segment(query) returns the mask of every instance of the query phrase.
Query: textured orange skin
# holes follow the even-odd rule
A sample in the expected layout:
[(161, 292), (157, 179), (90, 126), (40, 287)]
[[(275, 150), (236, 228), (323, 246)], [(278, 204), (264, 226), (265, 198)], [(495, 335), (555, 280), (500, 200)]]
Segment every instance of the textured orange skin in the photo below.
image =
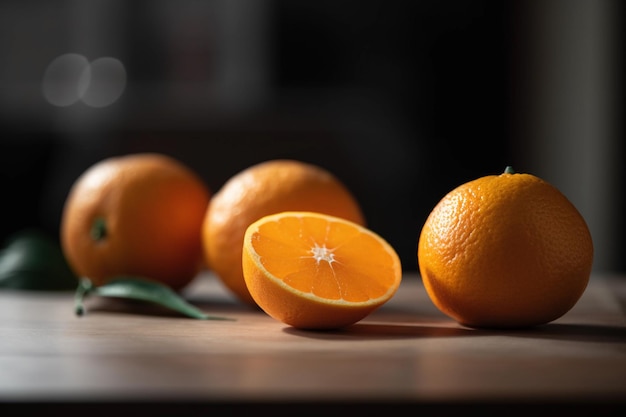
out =
[[(393, 254), (395, 275), (396, 281), (387, 296), (368, 302), (347, 304), (341, 304), (304, 297), (280, 284), (278, 280), (272, 277), (257, 261), (251, 244), (249, 235), (253, 230), (249, 230), (246, 234), (242, 257), (243, 271), (247, 288), (260, 307), (270, 316), (277, 320), (296, 328), (314, 330), (325, 330), (342, 328), (354, 324), (367, 316), (384, 304), (395, 294), (401, 281), (402, 271), (400, 260), (394, 250), (389, 245), (387, 250)], [(254, 230), (254, 224), (249, 228)]]
[[(190, 283), (202, 266), (201, 227), (210, 197), (210, 190), (198, 176), (179, 162), (165, 155), (153, 154), (132, 154), (106, 159), (95, 164), (85, 171), (74, 183), (64, 205), (61, 222), (61, 245), (68, 261), (77, 275), (90, 278), (95, 285), (101, 285), (116, 275), (142, 276), (158, 281), (178, 290)], [(96, 218), (102, 218), (106, 221), (107, 236), (99, 242), (90, 236), (90, 232)]]
[(427, 292), (433, 302), (440, 310), (460, 323), (472, 327), (495, 327), (508, 328), (541, 325), (561, 317), (575, 305), (587, 286), (593, 262), (593, 246), (591, 234), (585, 221), (573, 204), (556, 188), (533, 175), (506, 173), (498, 176), (486, 176), (464, 184), (451, 191), (434, 208), (424, 225), (419, 238), (417, 255), (420, 273)]
[(358, 202), (345, 186), (329, 172), (317, 166), (293, 160), (272, 160), (249, 167), (230, 178), (212, 198), (208, 208), (203, 226), (203, 243), (205, 260), (209, 268), (218, 276), (222, 283), (242, 301), (251, 305), (256, 305), (248, 290), (244, 279), (242, 265), (242, 248), (245, 231), (250, 224), (264, 216), (284, 211), (311, 211), (334, 215), (364, 225), (365, 220)]

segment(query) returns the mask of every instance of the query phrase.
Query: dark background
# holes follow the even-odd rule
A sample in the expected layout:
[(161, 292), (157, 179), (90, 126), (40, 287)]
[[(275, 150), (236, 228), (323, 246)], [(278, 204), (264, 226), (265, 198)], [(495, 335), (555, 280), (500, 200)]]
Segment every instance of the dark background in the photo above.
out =
[[(480, 176), (501, 173), (506, 165), (543, 177), (564, 191), (588, 220), (596, 247), (596, 271), (626, 271), (623, 250), (625, 243), (622, 118), (623, 8), (619, 1), (290, 1), (4, 1), (0, 5), (0, 130), (1, 238), (25, 227), (38, 227), (57, 237), (63, 201), (73, 181), (88, 167), (104, 157), (132, 152), (159, 151), (175, 156), (198, 172), (215, 192), (233, 174), (255, 163), (272, 158), (296, 158), (329, 168), (352, 190), (361, 203), (370, 227), (388, 240), (397, 250), (407, 271), (417, 269), (416, 242), (426, 216), (441, 197), (457, 185)], [(68, 52), (79, 53), (91, 60), (105, 56), (119, 58), (126, 70), (126, 88), (119, 99), (108, 107), (94, 108), (79, 102), (67, 107), (55, 107), (43, 98), (41, 82), (49, 62)]]

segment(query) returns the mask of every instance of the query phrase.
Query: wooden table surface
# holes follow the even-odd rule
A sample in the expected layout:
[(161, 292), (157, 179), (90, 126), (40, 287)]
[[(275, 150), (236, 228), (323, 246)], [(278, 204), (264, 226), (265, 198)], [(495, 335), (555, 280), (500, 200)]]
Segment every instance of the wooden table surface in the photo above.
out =
[(74, 315), (73, 292), (57, 293), (0, 291), (0, 404), (6, 406), (65, 405), (159, 404), (158, 410), (166, 410), (166, 404), (215, 408), (239, 405), (300, 404), (298, 415), (314, 409), (303, 405), (340, 404), (349, 405), (374, 404), (410, 404), (430, 407), (452, 405), (514, 406), (514, 410), (532, 404), (568, 406), (579, 409), (585, 405), (622, 407), (626, 398), (626, 276), (594, 275), (578, 304), (561, 318), (545, 326), (516, 331), (468, 329), (457, 324), (438, 311), (429, 300), (417, 274), (406, 274), (397, 295), (387, 304), (357, 324), (340, 331), (300, 331), (281, 324), (259, 310), (238, 303), (211, 274), (202, 274), (184, 293), (188, 300), (208, 313), (235, 319), (231, 321), (204, 321), (187, 318), (154, 306), (94, 297), (86, 299), (87, 314), (81, 318)]

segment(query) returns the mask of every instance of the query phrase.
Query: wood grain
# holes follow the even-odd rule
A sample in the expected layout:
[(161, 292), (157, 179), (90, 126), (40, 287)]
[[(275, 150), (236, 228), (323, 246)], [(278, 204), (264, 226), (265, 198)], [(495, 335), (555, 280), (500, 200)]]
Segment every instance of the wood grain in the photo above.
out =
[(406, 275), (396, 296), (390, 302), (359, 323), (340, 331), (300, 331), (279, 323), (260, 310), (238, 303), (211, 274), (203, 274), (183, 293), (188, 300), (208, 313), (235, 319), (231, 321), (199, 321), (143, 303), (91, 298), (87, 300), (87, 315), (78, 318), (73, 311), (73, 293), (46, 293), (7, 291), (0, 293), (0, 402), (31, 403), (74, 401), (165, 401), (218, 403), (225, 401), (345, 401), (357, 403), (371, 401), (438, 403), (478, 402), (485, 403), (541, 401), (620, 403), (626, 396), (626, 277), (593, 276), (585, 294), (573, 309), (557, 321), (531, 330), (505, 331), (479, 330), (462, 327), (440, 313), (430, 302), (417, 275)]

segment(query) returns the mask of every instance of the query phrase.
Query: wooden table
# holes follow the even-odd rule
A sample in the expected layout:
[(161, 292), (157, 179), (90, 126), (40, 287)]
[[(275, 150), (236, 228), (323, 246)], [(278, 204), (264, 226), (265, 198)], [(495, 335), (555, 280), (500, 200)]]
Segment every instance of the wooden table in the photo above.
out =
[(193, 303), (206, 312), (234, 319), (230, 321), (203, 321), (187, 318), (154, 306), (93, 297), (87, 299), (87, 314), (81, 318), (74, 315), (72, 293), (0, 292), (0, 415), (4, 416), (3, 408), (35, 411), (37, 407), (54, 407), (90, 417), (88, 408), (118, 407), (114, 413), (151, 407), (151, 415), (193, 415), (217, 415), (245, 408), (273, 407), (274, 415), (346, 415), (353, 407), (364, 406), (366, 414), (386, 413), (392, 406), (401, 406), (410, 415), (419, 415), (419, 410), (435, 408), (438, 414), (455, 407), (483, 407), (483, 411), (507, 408), (507, 414), (568, 407), (573, 411), (623, 408), (626, 403), (626, 276), (593, 275), (584, 295), (573, 309), (554, 323), (528, 330), (508, 331), (473, 330), (458, 325), (438, 311), (429, 300), (417, 275), (407, 273), (395, 298), (362, 321), (345, 330), (328, 332), (300, 331), (283, 325), (259, 310), (239, 304), (211, 274), (203, 274), (183, 293)]

